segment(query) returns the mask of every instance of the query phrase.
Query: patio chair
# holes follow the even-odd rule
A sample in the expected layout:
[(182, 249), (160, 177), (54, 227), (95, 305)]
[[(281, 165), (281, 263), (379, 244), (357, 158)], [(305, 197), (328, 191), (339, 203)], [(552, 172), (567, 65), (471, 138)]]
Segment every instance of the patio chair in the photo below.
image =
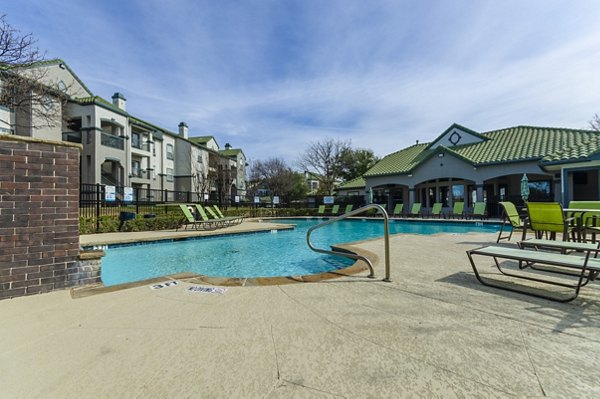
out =
[(442, 208), (443, 204), (441, 203), (434, 203), (432, 207), (430, 215), (432, 216), (430, 217), (436, 217), (440, 218), (441, 216)]
[(224, 227), (226, 223), (217, 219), (210, 219), (206, 213), (205, 209), (199, 204), (195, 204), (196, 211), (198, 215), (201, 222), (204, 222), (208, 224), (211, 223), (213, 224), (215, 228), (222, 227)]
[(181, 225), (185, 225), (185, 231), (191, 225), (193, 229), (198, 229), (201, 227), (205, 228), (209, 228), (213, 226), (213, 222), (208, 222), (197, 220), (191, 210), (189, 209), (187, 204), (179, 204), (179, 206), (184, 215), (183, 219), (181, 220), (176, 229), (177, 232)]
[(474, 206), (473, 211), (470, 216), (472, 218), (478, 217), (483, 220), (483, 219), (487, 218), (486, 213), (486, 203), (484, 202), (478, 202), (474, 204)]
[(573, 240), (575, 240), (575, 234), (577, 227), (570, 223), (575, 219), (573, 217), (565, 218), (564, 213), (560, 204), (555, 202), (528, 202), (527, 205), (529, 223), (524, 226), (524, 236), (530, 227), (536, 234), (536, 238), (541, 238), (544, 234), (552, 239), (556, 239), (556, 233), (562, 233), (562, 241), (569, 241), (569, 234), (571, 234)]
[(339, 213), (340, 205), (336, 204), (332, 206), (331, 213), (333, 215), (338, 215)]
[(317, 215), (320, 216), (324, 216), (326, 208), (325, 205), (320, 205), (318, 208)]
[[(525, 216), (524, 220), (517, 210), (515, 206), (512, 202), (508, 201), (499, 202), (503, 209), (503, 222), (496, 242), (498, 242), (505, 239), (510, 240), (514, 231), (521, 230), (522, 232), (522, 240), (525, 240), (526, 235), (526, 231), (525, 224), (528, 223), (528, 219)], [(508, 236), (501, 236), (507, 224), (510, 224), (511, 229)]]
[(397, 204), (396, 204), (393, 211), (392, 216), (402, 216), (403, 208), (404, 203), (399, 203)]
[[(468, 251), (466, 252), (475, 275), (479, 282), (487, 286), (561, 302), (569, 302), (577, 297), (581, 287), (596, 279), (600, 272), (600, 260), (591, 256), (592, 251), (597, 253), (598, 249), (584, 249), (580, 246), (572, 250), (584, 251), (584, 256), (575, 256), (567, 254), (496, 246), (489, 246)], [(564, 297), (542, 293), (538, 287), (531, 287), (510, 282), (505, 282), (490, 278), (490, 274), (486, 268), (485, 279), (481, 276), (473, 259), (474, 255), (493, 258), (495, 266), (502, 275), (518, 279), (522, 279), (539, 283), (573, 289), (575, 291), (568, 297)], [(536, 265), (534, 272), (523, 271), (523, 264), (527, 266)], [(580, 244), (564, 242), (560, 249), (569, 249), (568, 244)], [(556, 278), (556, 273), (566, 276), (561, 279)], [(547, 273), (553, 275), (550, 279), (546, 278)]]
[(568, 207), (568, 208), (577, 209), (598, 210), (598, 212), (591, 211), (581, 212), (569, 212), (567, 216), (575, 218), (574, 223), (576, 223), (579, 228), (579, 232), (583, 241), (587, 241), (587, 234), (591, 234), (591, 242), (596, 242), (596, 235), (600, 233), (600, 201), (570, 201)]
[(222, 218), (218, 215), (216, 213), (211, 207), (205, 207), (205, 209), (212, 218), (212, 219), (209, 220), (220, 222), (225, 226), (230, 226), (235, 224), (239, 224), (238, 219), (239, 218), (233, 217), (224, 217)]
[(455, 202), (453, 208), (452, 213), (448, 214), (449, 218), (459, 217), (462, 218), (464, 217), (464, 202)]
[(414, 203), (410, 211), (409, 216), (413, 217), (417, 217), (420, 216), (421, 212), (421, 203)]
[(353, 209), (353, 205), (351, 204), (347, 205), (346, 206), (344, 212), (344, 213), (348, 213), (352, 211)]
[(226, 217), (219, 208), (216, 204), (212, 206), (214, 210), (221, 220), (222, 219), (229, 219), (238, 222), (238, 224), (242, 222), (244, 218), (243, 216), (232, 216)]

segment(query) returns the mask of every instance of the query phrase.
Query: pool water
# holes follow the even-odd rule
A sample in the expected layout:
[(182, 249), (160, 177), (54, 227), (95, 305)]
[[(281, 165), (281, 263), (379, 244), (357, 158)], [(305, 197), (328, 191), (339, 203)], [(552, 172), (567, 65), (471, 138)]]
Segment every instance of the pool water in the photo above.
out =
[[(246, 278), (303, 275), (317, 274), (350, 266), (355, 261), (345, 258), (317, 254), (308, 248), (305, 237), (308, 228), (322, 221), (318, 219), (285, 219), (276, 222), (296, 225), (295, 230), (276, 231), (261, 233), (223, 236), (135, 245), (110, 246), (102, 262), (102, 281), (107, 286), (136, 281), (177, 273), (188, 272), (217, 277), (239, 277)], [(383, 236), (383, 222), (379, 220), (344, 220), (316, 230), (311, 237), (312, 241), (317, 247), (328, 249), (331, 245), (368, 239)], [(439, 233), (497, 232), (500, 226), (492, 224), (396, 221), (390, 221), (390, 233), (434, 234)]]

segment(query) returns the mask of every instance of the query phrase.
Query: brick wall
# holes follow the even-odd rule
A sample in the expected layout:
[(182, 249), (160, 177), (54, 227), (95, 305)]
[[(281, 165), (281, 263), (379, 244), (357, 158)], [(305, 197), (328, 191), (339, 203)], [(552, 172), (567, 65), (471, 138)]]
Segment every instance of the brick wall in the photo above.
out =
[(81, 147), (77, 144), (39, 140), (8, 135), (0, 135), (0, 299), (51, 291), (77, 285), (76, 281), (69, 279), (69, 274), (78, 269), (79, 243), (79, 163)]

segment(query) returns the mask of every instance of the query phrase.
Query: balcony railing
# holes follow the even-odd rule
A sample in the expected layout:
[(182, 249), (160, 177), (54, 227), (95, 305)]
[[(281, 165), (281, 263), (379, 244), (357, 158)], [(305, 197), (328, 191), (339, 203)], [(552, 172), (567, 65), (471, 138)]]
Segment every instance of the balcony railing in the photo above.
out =
[(78, 143), (82, 143), (81, 132), (63, 132), (62, 135), (62, 140), (64, 141)]
[(101, 143), (102, 145), (122, 150), (124, 150), (124, 138), (122, 137), (109, 134), (102, 132), (101, 135)]

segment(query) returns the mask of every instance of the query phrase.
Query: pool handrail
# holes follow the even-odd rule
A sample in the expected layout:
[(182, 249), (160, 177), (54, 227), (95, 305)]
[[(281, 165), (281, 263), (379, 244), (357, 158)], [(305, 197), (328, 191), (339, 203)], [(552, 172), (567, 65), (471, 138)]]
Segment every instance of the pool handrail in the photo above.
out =
[(309, 228), (306, 237), (307, 243), (310, 249), (318, 253), (341, 256), (357, 260), (363, 260), (368, 266), (370, 271), (369, 278), (374, 278), (375, 276), (373, 266), (370, 260), (362, 255), (332, 250), (328, 250), (317, 248), (312, 244), (310, 237), (312, 232), (317, 229), (344, 219), (364, 212), (370, 209), (376, 209), (383, 215), (384, 223), (384, 238), (385, 260), (385, 278), (382, 280), (386, 282), (391, 282), (390, 275), (389, 237), (389, 216), (385, 208), (377, 204), (370, 204), (360, 208), (331, 219), (325, 221)]

